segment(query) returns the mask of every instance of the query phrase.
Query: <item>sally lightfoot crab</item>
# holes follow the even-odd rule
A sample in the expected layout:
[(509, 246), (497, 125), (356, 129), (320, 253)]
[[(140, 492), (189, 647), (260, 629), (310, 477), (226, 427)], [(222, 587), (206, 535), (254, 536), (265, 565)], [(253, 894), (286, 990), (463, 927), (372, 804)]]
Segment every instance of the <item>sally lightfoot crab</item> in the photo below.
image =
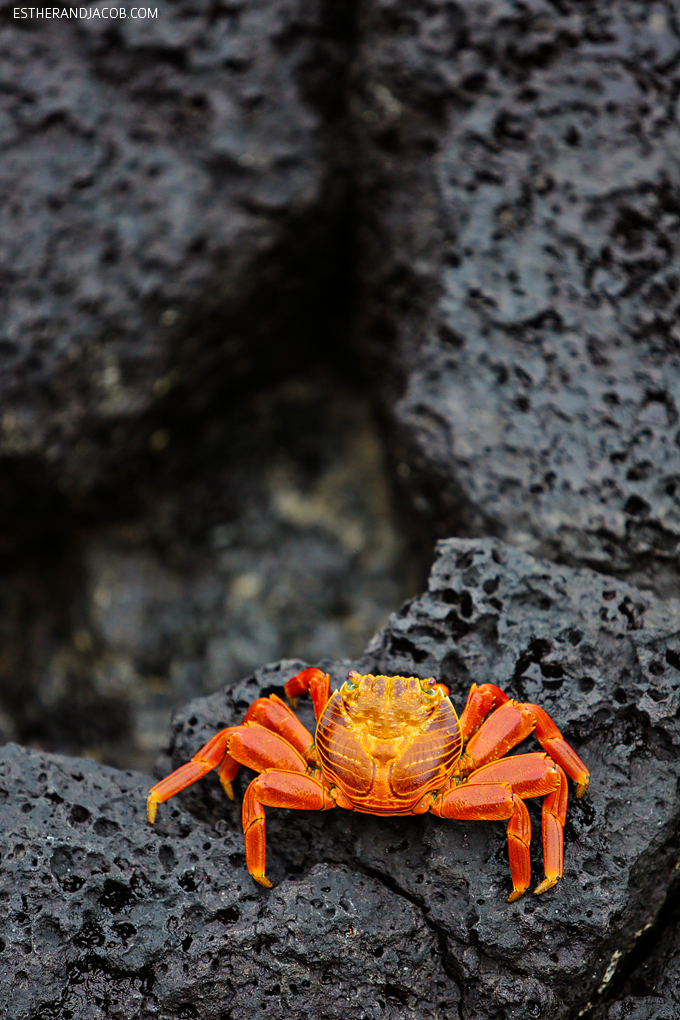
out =
[[(294, 708), (297, 696), (311, 694), (317, 725), (315, 738), (277, 695), (259, 698), (250, 706), (241, 725), (221, 730), (188, 762), (151, 788), (147, 803), (148, 819), (153, 824), (158, 806), (215, 768), (227, 796), (233, 799), (232, 782), (242, 765), (260, 773), (246, 789), (242, 811), (247, 867), (253, 878), (263, 886), (272, 886), (265, 874), (265, 806), (314, 810), (340, 808), (378, 815), (432, 814), (446, 818), (464, 820), (506, 820), (513, 901), (525, 893), (530, 881), (530, 820), (524, 799), (543, 796), (542, 827), (545, 877), (533, 892), (541, 893), (555, 885), (563, 872), (563, 832), (568, 794), (565, 772), (577, 783), (577, 798), (586, 791), (590, 774), (546, 712), (536, 704), (515, 702), (493, 684), (473, 685), (459, 720), (448, 697), (448, 689), (433, 678), (373, 676), (350, 672), (340, 691), (331, 693), (329, 676), (312, 666), (285, 683), (286, 695)], [(544, 751), (503, 757), (533, 731)]]

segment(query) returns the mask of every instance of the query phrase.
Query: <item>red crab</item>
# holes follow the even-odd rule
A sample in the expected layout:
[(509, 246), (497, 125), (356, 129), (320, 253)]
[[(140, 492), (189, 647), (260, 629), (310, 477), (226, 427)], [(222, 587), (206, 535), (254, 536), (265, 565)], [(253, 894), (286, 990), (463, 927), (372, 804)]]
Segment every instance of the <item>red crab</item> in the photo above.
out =
[[(241, 725), (221, 730), (188, 762), (151, 788), (147, 802), (148, 820), (153, 823), (159, 805), (215, 768), (226, 794), (233, 799), (232, 781), (242, 765), (260, 773), (246, 789), (242, 811), (247, 867), (253, 878), (263, 886), (272, 886), (265, 874), (265, 806), (318, 810), (338, 807), (378, 815), (433, 814), (451, 819), (508, 820), (507, 829), (513, 901), (524, 893), (530, 882), (530, 818), (523, 800), (543, 795), (542, 822), (545, 877), (534, 891), (539, 894), (556, 884), (563, 871), (563, 833), (568, 793), (565, 772), (577, 783), (577, 798), (586, 791), (590, 774), (546, 712), (537, 705), (511, 700), (494, 684), (473, 685), (459, 721), (448, 697), (448, 688), (431, 678), (373, 676), (350, 672), (340, 691), (331, 694), (329, 677), (316, 668), (307, 668), (285, 684), (286, 694), (294, 708), (296, 696), (310, 692), (317, 721), (316, 739), (277, 695), (257, 699), (250, 707)], [(533, 731), (545, 751), (502, 757)]]

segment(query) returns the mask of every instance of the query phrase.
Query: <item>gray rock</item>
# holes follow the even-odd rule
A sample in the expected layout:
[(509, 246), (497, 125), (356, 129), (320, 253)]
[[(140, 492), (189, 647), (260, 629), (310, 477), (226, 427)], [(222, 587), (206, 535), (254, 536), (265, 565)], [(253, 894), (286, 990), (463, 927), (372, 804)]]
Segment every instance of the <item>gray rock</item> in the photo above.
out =
[(365, 279), (364, 332), (381, 367), (385, 405), (397, 435), (396, 465), (414, 495), (416, 508), (439, 534), (494, 534), (536, 555), (621, 575), (670, 595), (677, 589), (680, 522), (678, 303), (678, 189), (680, 178), (680, 137), (676, 97), (680, 40), (672, 4), (510, 2), (503, 0), (422, 4), (411, 0), (372, 0), (362, 6), (354, 106)]
[(131, 461), (145, 452), (158, 453), (169, 441), (162, 417), (181, 408), (201, 408), (219, 385), (242, 385), (263, 357), (279, 368), (296, 348), (292, 335), (283, 344), (280, 331), (301, 291), (300, 268), (314, 249), (317, 268), (327, 266), (319, 247), (342, 197), (331, 155), (337, 140), (332, 111), (344, 50), (322, 2), (192, 0), (158, 7), (155, 20), (126, 18), (117, 20), (11, 20), (0, 37), (0, 189), (8, 197), (0, 223), (0, 272), (5, 282), (1, 306), (0, 431), (1, 526), (13, 533), (33, 523), (44, 531), (44, 499), (50, 494), (52, 528), (60, 505), (83, 507), (92, 497), (133, 505), (139, 480), (130, 475)]
[(437, 936), (418, 907), (374, 878), (343, 867), (319, 867), (269, 893), (256, 888), (243, 868), (242, 835), (214, 831), (173, 807), (155, 830), (147, 825), (144, 805), (150, 778), (134, 772), (117, 772), (90, 761), (34, 752), (10, 744), (0, 751), (0, 889), (4, 920), (0, 942), (0, 987), (7, 1019), (116, 1020), (249, 1018), (321, 1015), (333, 1019), (413, 1016), (444, 1019), (456, 1008), (460, 993), (443, 969)]
[[(462, 985), (462, 1018), (567, 1017), (600, 1001), (639, 939), (656, 924), (671, 884), (677, 857), (678, 795), (680, 607), (593, 572), (548, 564), (493, 540), (453, 540), (440, 542), (427, 593), (395, 613), (359, 663), (323, 663), (337, 686), (352, 666), (367, 671), (438, 677), (450, 686), (453, 703), (461, 709), (471, 682), (494, 682), (519, 699), (535, 701), (548, 711), (591, 770), (591, 785), (584, 799), (570, 801), (565, 834), (565, 874), (559, 886), (536, 899), (529, 894), (510, 906), (505, 900), (511, 889), (503, 826), (446, 822), (427, 816), (414, 819), (374, 818), (339, 811), (315, 815), (268, 812), (268, 872), (277, 883), (324, 861), (374, 875), (421, 907), (441, 937), (448, 969)], [(194, 702), (175, 716), (169, 753), (159, 764), (163, 774), (191, 757), (215, 731), (238, 720), (259, 693), (276, 690), (304, 664), (292, 661), (263, 669), (242, 685)], [(199, 818), (238, 827), (238, 804), (228, 804), (214, 775), (181, 794), (179, 800)], [(532, 858), (534, 878), (542, 873), (540, 841), (535, 835)], [(540, 832), (540, 816), (534, 804), (530, 809), (535, 833)], [(306, 725), (314, 727), (309, 705), (301, 705)]]

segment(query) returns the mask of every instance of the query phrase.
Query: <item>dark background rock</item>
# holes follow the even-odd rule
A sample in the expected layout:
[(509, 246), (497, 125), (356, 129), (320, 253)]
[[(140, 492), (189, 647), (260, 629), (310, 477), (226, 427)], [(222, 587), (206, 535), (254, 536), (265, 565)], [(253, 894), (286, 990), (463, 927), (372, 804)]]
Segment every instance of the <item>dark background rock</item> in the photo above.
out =
[(155, 19), (126, 19), (113, 20), (21, 20), (8, 16), (0, 39), (2, 95), (0, 186), (8, 199), (0, 226), (3, 282), (0, 390), (0, 529), (11, 548), (19, 534), (53, 533), (59, 516), (138, 510), (144, 481), (175, 422), (243, 389), (255, 375), (276, 377), (302, 358), (321, 306), (332, 305), (339, 320), (345, 300), (343, 246), (337, 243), (345, 201), (339, 121), (348, 27), (344, 5), (257, 0), (222, 4), (195, 0), (164, 5)]
[[(565, 874), (559, 886), (536, 899), (528, 894), (512, 906), (505, 901), (511, 890), (503, 825), (444, 822), (432, 817), (379, 819), (340, 811), (318, 814), (268, 812), (268, 873), (279, 882), (325, 861), (377, 876), (421, 907), (444, 941), (447, 969), (462, 986), (462, 1018), (568, 1017), (590, 1009), (603, 995), (645, 933), (657, 932), (677, 891), (676, 866), (680, 844), (678, 784), (680, 632), (677, 607), (590, 571), (554, 566), (492, 540), (455, 540), (440, 543), (427, 592), (393, 615), (359, 662), (323, 663), (337, 687), (349, 669), (437, 677), (450, 686), (452, 701), (462, 710), (471, 681), (496, 683), (517, 699), (535, 701), (548, 711), (591, 770), (591, 786), (581, 801), (571, 796), (565, 833)], [(189, 758), (220, 728), (235, 723), (258, 694), (276, 692), (304, 663), (287, 661), (257, 671), (251, 681), (192, 703), (174, 716), (171, 747), (159, 763), (162, 775)], [(180, 795), (180, 802), (197, 817), (231, 829), (239, 826), (240, 805), (227, 803), (214, 774)], [(539, 808), (532, 804), (534, 886), (542, 873)], [(310, 704), (301, 706), (305, 724), (314, 728)], [(534, 749), (533, 739), (520, 750)]]
[(424, 571), (398, 522), (366, 381), (347, 340), (353, 300), (344, 82), (353, 22), (351, 5), (255, 0), (213, 4), (200, 2), (165, 4), (156, 20), (79, 21), (11, 19), (0, 34), (2, 98), (7, 136), (0, 143), (0, 177), (13, 197), (0, 228), (7, 283), (0, 325), (0, 736), (45, 749), (93, 755), (107, 763), (151, 770), (173, 706), (247, 675), (257, 664), (284, 656), (357, 655), (391, 609), (420, 588)]
[(365, 336), (381, 369), (386, 414), (397, 434), (393, 456), (423, 518), (440, 534), (492, 534), (535, 554), (624, 576), (671, 595), (677, 590), (680, 486), (678, 316), (680, 145), (676, 97), (680, 43), (676, 4), (477, 1), (464, 3), (369, 0), (361, 6), (358, 54), (354, 66), (353, 126), (356, 130)]
[[(178, 474), (175, 452), (157, 469), (164, 479), (141, 516), (72, 531), (15, 558), (0, 585), (1, 640), (0, 701), (6, 737), (46, 749), (93, 755), (107, 764), (151, 770), (164, 740), (172, 708), (238, 680), (266, 661), (293, 654), (312, 660), (324, 656), (358, 655), (395, 606), (422, 587), (421, 573), (395, 511), (380, 440), (365, 394), (348, 380), (312, 371), (263, 388), (206, 422), (193, 438), (195, 466)], [(172, 445), (182, 446), (187, 440), (173, 436)]]

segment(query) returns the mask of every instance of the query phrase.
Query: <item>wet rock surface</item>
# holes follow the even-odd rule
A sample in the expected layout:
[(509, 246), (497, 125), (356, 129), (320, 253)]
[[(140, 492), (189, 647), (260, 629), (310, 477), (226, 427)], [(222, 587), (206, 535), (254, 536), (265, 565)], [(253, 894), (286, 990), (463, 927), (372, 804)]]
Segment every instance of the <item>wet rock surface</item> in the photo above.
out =
[(320, 255), (343, 195), (334, 158), (343, 36), (341, 11), (327, 17), (323, 4), (253, 0), (223, 4), (201, 1), (163, 6), (154, 18), (134, 19), (127, 3), (119, 20), (9, 20), (0, 35), (0, 183), (9, 200), (0, 223), (3, 280), (0, 392), (0, 530), (43, 530), (59, 515), (90, 504), (133, 506), (145, 467), (135, 473), (131, 460), (163, 447), (165, 420), (183, 408), (202, 408), (217, 388), (242, 387), (265, 356), (276, 373), (299, 348), (300, 322), (291, 334), (289, 321), (305, 287), (320, 290), (319, 271), (303, 285), (311, 250), (321, 272), (333, 261)]
[(28, 751), (12, 744), (0, 750), (1, 893), (4, 921), (0, 943), (0, 983), (7, 1020), (163, 1018), (218, 1020), (256, 1015), (278, 1017), (317, 1015), (322, 988), (324, 1017), (450, 1017), (459, 997), (455, 982), (443, 971), (437, 936), (418, 908), (376, 879), (341, 866), (318, 868), (268, 894), (256, 887), (243, 868), (242, 836), (236, 831), (219, 833), (174, 807), (154, 831), (145, 820), (145, 800), (150, 778), (135, 772), (120, 773), (90, 761)]
[[(512, 906), (505, 901), (511, 889), (503, 825), (444, 822), (432, 817), (379, 819), (340, 811), (317, 814), (268, 812), (268, 872), (277, 883), (325, 861), (374, 875), (418, 905), (444, 941), (446, 968), (462, 986), (462, 1018), (565, 1017), (585, 1013), (605, 995), (628, 954), (663, 922), (668, 897), (676, 895), (673, 876), (679, 850), (678, 749), (678, 680), (680, 637), (678, 608), (593, 572), (553, 566), (492, 540), (451, 540), (440, 543), (427, 592), (393, 616), (359, 663), (324, 663), (337, 686), (350, 669), (438, 677), (450, 686), (453, 704), (462, 709), (471, 682), (492, 681), (520, 700), (535, 701), (548, 711), (591, 770), (591, 786), (581, 801), (571, 796), (565, 834), (565, 873), (559, 886), (536, 899), (528, 894)], [(304, 664), (290, 660), (258, 671), (249, 682), (192, 703), (174, 717), (172, 744), (159, 766), (163, 774), (190, 758), (217, 729), (235, 722), (259, 693), (282, 692), (282, 684)], [(238, 828), (240, 805), (227, 803), (215, 777), (210, 777), (178, 798), (196, 817)], [(542, 873), (539, 810), (531, 805), (533, 887)], [(311, 708), (301, 705), (305, 724), (313, 727)], [(535, 749), (533, 740), (520, 750)]]
[(677, 549), (680, 535), (678, 413), (680, 385), (677, 326), (677, 291), (680, 142), (676, 97), (680, 41), (674, 4), (508, 2), (497, 0), (458, 4), (376, 0), (362, 5), (353, 112), (361, 160), (358, 172), (366, 289), (365, 334), (382, 368), (386, 410), (402, 446), (393, 452), (420, 512), (440, 534), (494, 534), (535, 554), (618, 574), (672, 595), (677, 587)]

